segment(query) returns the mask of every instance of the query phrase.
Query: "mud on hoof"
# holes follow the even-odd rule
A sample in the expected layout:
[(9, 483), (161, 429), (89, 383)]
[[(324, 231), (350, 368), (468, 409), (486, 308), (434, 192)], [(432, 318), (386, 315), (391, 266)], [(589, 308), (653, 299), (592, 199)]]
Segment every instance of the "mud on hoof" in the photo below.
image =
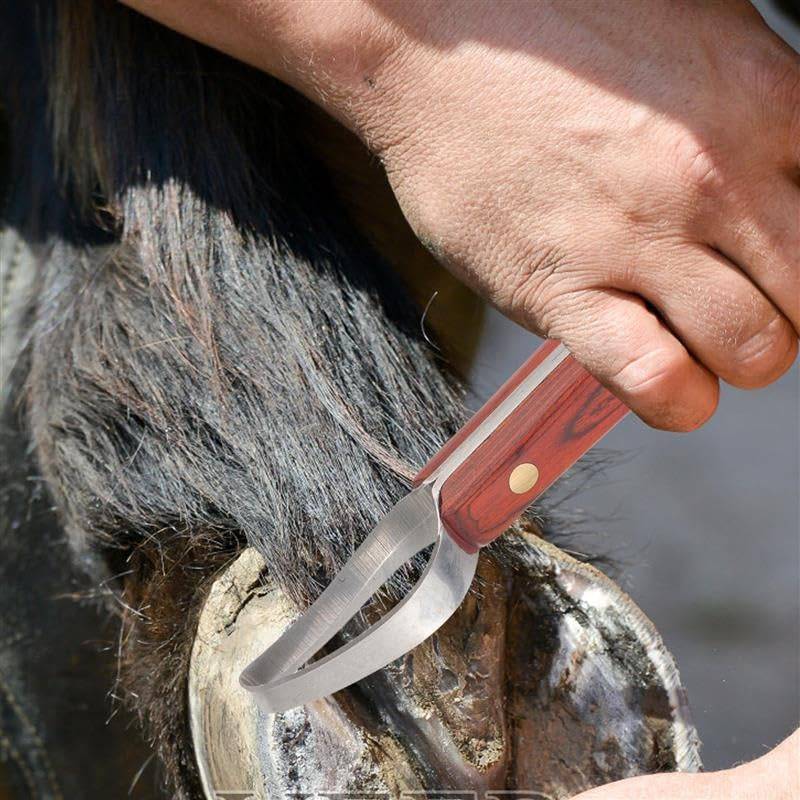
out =
[(474, 797), (496, 790), (523, 790), (528, 797), (560, 800), (601, 784), (639, 774), (663, 771), (694, 771), (700, 769), (699, 745), (674, 662), (650, 621), (609, 578), (522, 529), (503, 538), (502, 545), (483, 553), (470, 595), (447, 625), (407, 656), (348, 690), (283, 714), (265, 715), (238, 685), (238, 672), (285, 629), (297, 613), (282, 593), (264, 578), (264, 563), (254, 550), (246, 550), (215, 582), (203, 608), (191, 658), (189, 696), (193, 742), (206, 796), (213, 799), (229, 792), (251, 792), (256, 799), (335, 792), (361, 792), (399, 797), (403, 792), (463, 791)]

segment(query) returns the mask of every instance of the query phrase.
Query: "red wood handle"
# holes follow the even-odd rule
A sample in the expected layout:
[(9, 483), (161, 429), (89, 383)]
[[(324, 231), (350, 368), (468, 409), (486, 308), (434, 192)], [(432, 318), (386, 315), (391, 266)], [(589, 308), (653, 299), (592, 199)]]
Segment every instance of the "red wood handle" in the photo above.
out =
[[(442, 520), (449, 533), (466, 549), (472, 551), (489, 543), (503, 533), (515, 519), (558, 478), (625, 416), (628, 409), (570, 356), (566, 354), (529, 393), (521, 398), (444, 482), (440, 490), (440, 511)], [(488, 419), (526, 380), (530, 383), (537, 368), (546, 369), (543, 365), (548, 357), (559, 358), (558, 342), (546, 342), (490, 399), (419, 473), (415, 482), (421, 482), (440, 469), (447, 471), (447, 461)]]

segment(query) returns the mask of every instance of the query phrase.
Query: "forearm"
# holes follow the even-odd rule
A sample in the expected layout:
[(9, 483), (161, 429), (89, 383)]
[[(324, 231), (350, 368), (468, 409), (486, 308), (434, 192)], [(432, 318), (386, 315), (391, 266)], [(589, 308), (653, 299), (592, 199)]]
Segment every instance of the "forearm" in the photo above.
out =
[(267, 71), (301, 91), (359, 135), (383, 163), (396, 199), (415, 233), (452, 272), (507, 315), (539, 333), (562, 341), (577, 359), (650, 425), (691, 431), (715, 412), (721, 379), (746, 389), (766, 385), (785, 372), (794, 360), (800, 326), (796, 180), (786, 165), (797, 163), (800, 60), (767, 29), (749, 2), (710, 3), (684, 0), (678, 25), (672, 0), (565, 3), (552, 0), (494, 3), (476, 0), (127, 0), (132, 6), (174, 28)]
[(359, 129), (362, 108), (369, 93), (374, 74), (395, 50), (401, 37), (400, 26), (381, 13), (376, 6), (366, 0), (329, 0), (323, 3), (311, 0), (123, 0), (131, 7), (182, 33), (269, 73), (297, 89), (353, 129)]

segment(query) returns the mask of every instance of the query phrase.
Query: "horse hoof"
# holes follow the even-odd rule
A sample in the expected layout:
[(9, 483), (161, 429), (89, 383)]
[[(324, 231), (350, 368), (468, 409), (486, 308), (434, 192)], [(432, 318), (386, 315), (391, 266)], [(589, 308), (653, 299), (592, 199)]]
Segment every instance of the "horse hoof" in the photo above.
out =
[(261, 712), (238, 683), (238, 673), (289, 625), (297, 611), (272, 583), (260, 555), (248, 548), (213, 584), (201, 614), (188, 672), (191, 733), (206, 798), (269, 798), (338, 792), (399, 797), (406, 793), (458, 792), (489, 797), (501, 791), (538, 799), (559, 800), (608, 782), (640, 774), (664, 771), (695, 771), (700, 768), (699, 745), (675, 664), (652, 624), (613, 580), (521, 528), (503, 537), (501, 546), (483, 552), (470, 596), (444, 627), (405, 657), (353, 687), (298, 709), (272, 716)]

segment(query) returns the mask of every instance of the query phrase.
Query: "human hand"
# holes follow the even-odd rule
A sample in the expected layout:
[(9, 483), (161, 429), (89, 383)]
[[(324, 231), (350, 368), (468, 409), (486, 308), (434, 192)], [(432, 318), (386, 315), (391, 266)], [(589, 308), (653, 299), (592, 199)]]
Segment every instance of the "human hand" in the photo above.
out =
[(800, 796), (800, 730), (764, 757), (749, 764), (721, 772), (702, 774), (664, 774), (639, 777), (605, 786), (577, 796), (572, 800), (798, 800)]
[(684, 431), (702, 424), (716, 409), (719, 377), (738, 387), (762, 387), (782, 375), (796, 358), (800, 305), (800, 58), (767, 29), (748, 1), (705, 3), (659, 0), (565, 3), (554, 0), (526, 3), (353, 0), (349, 2), (199, 2), (183, 15), (180, 1), (132, 0), (133, 4), (180, 29), (266, 69), (293, 84), (360, 134), (382, 161), (401, 206), (417, 234), (441, 260), (504, 313), (537, 332), (563, 340), (575, 356), (650, 425)]
[(798, 58), (764, 27), (748, 3), (704, 4), (651, 1), (632, 3), (462, 4), (459, 14), (416, 14), (414, 23), (385, 6), (405, 35), (372, 77), (374, 100), (365, 98), (355, 117), (368, 142), (381, 156), (394, 189), (415, 231), (441, 259), (505, 313), (534, 330), (564, 341), (575, 356), (648, 422), (662, 428), (689, 429), (705, 421), (717, 403), (717, 376), (739, 387), (761, 387), (781, 375), (795, 358), (800, 315), (800, 69)]

